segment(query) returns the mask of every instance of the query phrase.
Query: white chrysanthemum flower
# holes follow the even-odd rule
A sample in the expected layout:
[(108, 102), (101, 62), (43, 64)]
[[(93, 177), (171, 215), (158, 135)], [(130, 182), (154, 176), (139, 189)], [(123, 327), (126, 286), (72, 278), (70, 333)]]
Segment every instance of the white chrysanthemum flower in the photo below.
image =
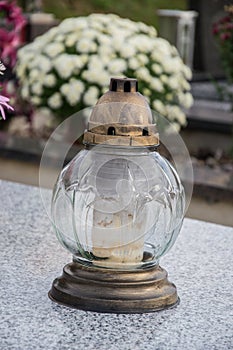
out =
[(180, 127), (179, 123), (178, 123), (174, 121), (173, 121), (171, 125), (170, 123), (167, 129), (166, 128), (166, 133), (167, 135), (177, 133), (180, 131)]
[(168, 41), (162, 38), (157, 38), (156, 41), (156, 45), (158, 52), (159, 50), (162, 55), (163, 53), (165, 57), (168, 56), (170, 56), (171, 52), (171, 46)]
[(58, 43), (54, 42), (49, 44), (44, 48), (44, 53), (50, 57), (51, 58), (53, 58), (57, 56), (61, 53), (64, 52), (64, 45), (62, 43), (56, 42)]
[(189, 82), (182, 77), (180, 80), (180, 87), (181, 85), (183, 89), (189, 91), (191, 88), (191, 86)]
[[(134, 33), (138, 30), (138, 25), (142, 25), (141, 26), (145, 23), (136, 23), (130, 20), (131, 19), (124, 18), (122, 22), (121, 20), (122, 19), (118, 17), (116, 20), (119, 24), (121, 27), (122, 23), (124, 24), (124, 28), (125, 28), (131, 32)], [(148, 27), (145, 25), (144, 25), (144, 26)]]
[(175, 75), (174, 76), (168, 77), (168, 79), (167, 83), (170, 88), (174, 90), (178, 89), (179, 85), (179, 81)]
[(62, 105), (62, 98), (60, 93), (59, 92), (55, 92), (52, 96), (48, 98), (48, 103), (49, 107), (52, 107), (50, 108), (57, 110), (55, 109), (59, 109)]
[(73, 20), (73, 26), (75, 30), (84, 30), (82, 29), (88, 28), (89, 24), (85, 17), (78, 17), (77, 19), (75, 18), (71, 19)]
[(126, 70), (127, 66), (125, 60), (117, 58), (115, 59), (113, 59), (110, 63), (109, 61), (108, 68), (110, 73), (113, 74), (121, 74)]
[(179, 114), (177, 113), (176, 117), (176, 121), (178, 121), (178, 122), (181, 126), (185, 126), (186, 124), (186, 116), (184, 112), (180, 109), (179, 110)]
[(156, 64), (152, 64), (152, 67), (151, 67), (154, 73), (158, 75), (160, 75), (163, 71), (162, 67), (161, 66), (161, 65), (154, 63)]
[(96, 30), (96, 32), (101, 32), (105, 29), (104, 28), (103, 24), (99, 21), (94, 20), (90, 20), (90, 24), (92, 28)]
[(39, 94), (39, 96), (42, 95), (43, 90), (42, 88), (42, 84), (38, 81), (34, 83), (33, 83), (31, 87), (31, 89), (32, 93), (38, 96)]
[(143, 34), (139, 34), (134, 36), (128, 40), (128, 44), (133, 46), (134, 47), (140, 52), (147, 53), (151, 52), (151, 44), (152, 44), (150, 39), (147, 35)]
[(77, 57), (76, 55), (70, 55), (65, 53), (63, 54), (62, 54), (56, 58), (55, 59), (53, 63), (56, 70), (58, 74), (61, 78), (66, 79), (72, 77), (73, 72), (75, 72), (75, 74), (78, 74), (83, 66), (84, 64), (81, 57)]
[[(34, 42), (30, 43), (26, 49), (25, 50), (27, 52), (31, 52), (36, 51), (40, 53), (47, 43), (47, 40), (43, 40), (45, 39), (44, 37), (42, 41), (38, 40), (38, 38), (36, 38)], [(23, 48), (22, 50), (24, 50), (24, 47)]]
[(38, 109), (38, 112), (42, 114), (40, 115), (45, 115), (43, 116), (47, 117), (51, 116), (51, 110), (50, 109), (45, 107), (40, 107), (42, 108)]
[(191, 80), (192, 76), (192, 72), (190, 68), (187, 66), (183, 66), (183, 70), (185, 77), (189, 80)]
[(135, 70), (139, 68), (140, 66), (141, 68), (141, 62), (138, 61), (137, 57), (134, 57), (129, 59), (129, 63), (127, 64), (129, 64), (129, 68), (133, 70)]
[[(43, 36), (45, 38), (46, 36), (47, 41), (50, 42), (53, 38), (54, 40), (55, 36), (59, 33), (59, 31), (58, 27), (54, 27), (50, 29), (49, 28), (49, 32), (48, 30)], [(40, 40), (38, 37), (38, 41)]]
[(173, 72), (175, 72), (180, 73), (182, 70), (183, 65), (184, 67), (182, 60), (179, 56), (175, 56), (177, 57), (172, 57), (173, 67)]
[(63, 42), (65, 39), (66, 38), (64, 34), (60, 34), (58, 35), (53, 39), (58, 42)]
[(179, 54), (178, 51), (176, 47), (172, 45), (171, 48), (171, 53), (176, 56), (180, 55)]
[(24, 46), (19, 49), (18, 48), (17, 54), (17, 58), (20, 59), (24, 59), (24, 64), (25, 62), (25, 61), (29, 61), (30, 59), (34, 57), (33, 53), (30, 49), (30, 45), (32, 44), (28, 44), (27, 46)]
[(76, 33), (72, 33), (68, 35), (65, 41), (65, 45), (68, 47), (72, 47), (73, 46), (77, 43), (78, 39), (77, 35)]
[(152, 78), (151, 77), (150, 73), (148, 69), (144, 67), (140, 67), (137, 71), (136, 74), (138, 78), (147, 82), (150, 82)]
[(191, 93), (186, 93), (185, 96), (184, 106), (186, 109), (190, 108), (193, 104), (194, 103), (194, 99)]
[(20, 64), (22, 65), (17, 65), (16, 68), (16, 72), (18, 77), (22, 82), (26, 77), (26, 71), (27, 67), (26, 64)]
[(162, 68), (163, 66), (163, 71), (169, 74), (171, 74), (175, 72), (176, 71), (175, 66), (174, 62), (173, 64), (173, 59), (171, 58), (164, 58), (163, 62), (162, 60), (161, 62)]
[(193, 105), (194, 99), (193, 101), (193, 96), (189, 93), (183, 93), (181, 91), (178, 95), (178, 99), (180, 103), (183, 107), (187, 109), (191, 107)]
[(137, 58), (142, 65), (146, 65), (149, 61), (149, 59), (147, 55), (143, 54), (139, 54), (138, 53)]
[(174, 105), (168, 105), (166, 106), (167, 114), (168, 116), (171, 121), (174, 121), (179, 122), (180, 125), (185, 125), (186, 121), (186, 118), (184, 113), (178, 106)]
[(155, 48), (152, 48), (151, 55), (151, 57), (152, 61), (153, 61), (158, 64), (161, 65), (166, 56), (163, 55), (165, 54), (163, 54)]
[(38, 80), (39, 77), (41, 73), (38, 69), (34, 68), (36, 69), (32, 69), (29, 73), (28, 79), (30, 82), (31, 83)]
[(87, 82), (92, 83), (98, 84), (104, 86), (108, 85), (110, 76), (107, 72), (103, 70), (104, 71), (97, 71), (94, 69), (92, 70), (87, 70), (82, 73), (82, 78), (86, 80)]
[(65, 96), (69, 93), (70, 89), (71, 89), (68, 83), (64, 84), (60, 87), (60, 89), (61, 93)]
[(22, 98), (26, 100), (29, 96), (30, 94), (29, 86), (28, 84), (24, 84), (21, 90), (21, 94)]
[(155, 28), (151, 26), (150, 25), (149, 29), (145, 30), (149, 35), (149, 36), (153, 37), (157, 37), (157, 32)]
[(139, 30), (144, 32), (150, 35), (151, 36), (155, 36), (155, 37), (157, 36), (157, 32), (155, 28), (151, 26), (149, 26), (142, 22), (138, 22), (138, 28)]
[(41, 98), (38, 96), (32, 96), (31, 99), (32, 104), (36, 105), (34, 106), (39, 106), (41, 103)]
[(93, 86), (94, 87), (90, 87), (87, 91), (88, 92), (85, 92), (83, 99), (84, 103), (88, 106), (94, 106), (97, 101), (99, 95), (99, 91), (97, 87)]
[(120, 51), (125, 44), (126, 39), (125, 36), (125, 31), (124, 33), (120, 33), (122, 32), (115, 30), (118, 28), (113, 28), (113, 30), (111, 34), (112, 36), (112, 41), (111, 39), (112, 45), (115, 51)]
[(65, 67), (61, 69), (57, 69), (58, 74), (60, 77), (60, 78), (64, 79), (71, 78), (72, 76), (73, 67), (69, 65), (66, 65)]
[(97, 45), (94, 41), (83, 38), (84, 39), (80, 39), (76, 44), (76, 50), (81, 53), (92, 53), (96, 52), (97, 49)]
[(34, 54), (34, 58), (33, 58), (28, 62), (28, 66), (30, 69), (31, 70), (36, 69), (41, 71), (44, 73), (45, 73), (49, 72), (52, 67), (51, 60), (47, 57), (43, 55), (41, 55), (35, 56)]
[(97, 39), (101, 46), (100, 46), (99, 50), (102, 46), (103, 45), (105, 45), (107, 47), (113, 46), (112, 45), (111, 37), (108, 35), (101, 33), (100, 33), (96, 39)]
[(144, 95), (149, 97), (150, 95), (151, 97), (151, 90), (147, 88), (144, 88), (142, 92), (143, 94)]
[(45, 76), (43, 81), (43, 85), (49, 87), (54, 87), (56, 83), (57, 80), (54, 74), (49, 74)]
[(91, 55), (91, 57), (89, 59), (88, 65), (88, 69), (91, 70), (102, 71), (104, 69), (104, 65), (102, 60), (100, 56), (98, 55)]
[(154, 100), (152, 104), (153, 108), (158, 112), (163, 115), (166, 115), (166, 106), (159, 100)]
[[(80, 68), (83, 67), (87, 62), (88, 64), (88, 60), (89, 56), (86, 54), (81, 54), (83, 55), (79, 55), (78, 59), (76, 55), (76, 66), (77, 64)], [(79, 62), (80, 59), (80, 64)]]
[(85, 86), (83, 82), (79, 80), (75, 79), (71, 79), (69, 82), (61, 86), (60, 90), (62, 94), (69, 103), (71, 106), (75, 106), (79, 101), (82, 94), (84, 92)]
[(98, 32), (95, 30), (91, 28), (86, 28), (88, 29), (83, 30), (83, 35), (86, 40), (90, 40), (93, 41), (98, 36)]
[(160, 77), (161, 82), (165, 84), (168, 84), (168, 76), (164, 74), (163, 73)]
[(85, 87), (84, 83), (80, 80), (79, 80), (72, 78), (70, 81), (70, 82), (76, 91), (82, 93), (84, 91)]
[(99, 50), (98, 57), (98, 61), (100, 61), (102, 66), (102, 67), (106, 67), (111, 59), (117, 58), (115, 57), (117, 56), (113, 53), (110, 53), (110, 50), (109, 53), (105, 52), (104, 47), (103, 46), (103, 50)]
[(163, 92), (164, 90), (163, 84), (162, 83), (160, 79), (158, 78), (152, 78), (150, 82), (150, 84), (151, 88), (158, 92)]
[(62, 21), (60, 25), (59, 26), (60, 31), (65, 34), (69, 33), (70, 32), (81, 30), (88, 27), (88, 23), (87, 22), (84, 18), (80, 17), (76, 18), (68, 18)]
[(119, 49), (121, 56), (121, 57), (126, 58), (130, 58), (135, 56), (136, 52), (135, 48), (133, 46), (125, 45), (121, 45), (123, 46)]
[[(49, 59), (46, 57), (41, 55), (38, 57), (38, 61), (40, 61), (40, 70), (45, 73), (49, 72), (51, 69), (52, 65), (50, 59)], [(37, 65), (38, 67), (38, 64)]]

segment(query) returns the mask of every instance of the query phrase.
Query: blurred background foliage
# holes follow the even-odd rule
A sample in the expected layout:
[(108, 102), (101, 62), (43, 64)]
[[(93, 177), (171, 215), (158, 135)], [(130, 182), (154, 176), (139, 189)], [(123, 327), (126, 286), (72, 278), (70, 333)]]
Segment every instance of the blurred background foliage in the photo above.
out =
[[(44, 11), (46, 12), (53, 13), (57, 18), (62, 19), (70, 17), (87, 15), (91, 13), (115, 13), (122, 17), (126, 17), (136, 21), (141, 21), (153, 26), (157, 27), (157, 20), (156, 9), (179, 9), (183, 10), (187, 9), (187, 0), (143, 0), (145, 1), (139, 0), (43, 0), (42, 2)], [(22, 0), (17, 3), (22, 6), (26, 2)]]

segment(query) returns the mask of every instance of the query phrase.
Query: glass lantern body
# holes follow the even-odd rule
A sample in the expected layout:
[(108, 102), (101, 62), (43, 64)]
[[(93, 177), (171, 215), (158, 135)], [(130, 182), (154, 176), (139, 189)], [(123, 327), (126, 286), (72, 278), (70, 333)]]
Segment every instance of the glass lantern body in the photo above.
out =
[(184, 191), (178, 176), (173, 166), (154, 149), (150, 149), (143, 147), (124, 147), (105, 145), (98, 145), (80, 151), (77, 155), (62, 171), (55, 186), (52, 203), (52, 219), (58, 237), (63, 246), (73, 254), (74, 259), (84, 264), (89, 264), (99, 267), (118, 269), (138, 269), (158, 264), (159, 258), (167, 252), (174, 243), (181, 228), (185, 209), (185, 198)]

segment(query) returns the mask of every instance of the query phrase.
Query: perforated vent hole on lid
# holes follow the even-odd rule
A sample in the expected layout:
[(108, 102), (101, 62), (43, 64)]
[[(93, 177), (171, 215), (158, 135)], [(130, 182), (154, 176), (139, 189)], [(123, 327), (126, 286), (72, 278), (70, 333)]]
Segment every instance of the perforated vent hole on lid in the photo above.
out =
[(142, 136), (148, 136), (149, 134), (148, 133), (148, 129), (144, 128), (142, 132)]
[(110, 135), (116, 135), (115, 128), (113, 127), (109, 127), (108, 130), (107, 134)]

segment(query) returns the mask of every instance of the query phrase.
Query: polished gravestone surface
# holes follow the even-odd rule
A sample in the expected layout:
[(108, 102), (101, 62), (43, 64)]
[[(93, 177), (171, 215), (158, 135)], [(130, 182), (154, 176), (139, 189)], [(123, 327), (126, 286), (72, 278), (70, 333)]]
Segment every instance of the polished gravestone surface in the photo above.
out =
[[(168, 270), (170, 279), (176, 284), (181, 301), (179, 306), (173, 309), (147, 314), (122, 315), (94, 313), (77, 310), (57, 305), (50, 300), (47, 295), (54, 278), (60, 274), (64, 265), (71, 261), (71, 255), (61, 247), (56, 238), (41, 202), (38, 188), (0, 181), (1, 202), (0, 207), (0, 315), (0, 349), (5, 350), (17, 350), (94, 349), (109, 350), (116, 349), (149, 350), (182, 349), (224, 350), (233, 348), (233, 306), (232, 277), (233, 256), (232, 252), (233, 228), (193, 220), (185, 219), (181, 233), (174, 247), (161, 261), (161, 265)], [(51, 195), (47, 190), (46, 195)]]

